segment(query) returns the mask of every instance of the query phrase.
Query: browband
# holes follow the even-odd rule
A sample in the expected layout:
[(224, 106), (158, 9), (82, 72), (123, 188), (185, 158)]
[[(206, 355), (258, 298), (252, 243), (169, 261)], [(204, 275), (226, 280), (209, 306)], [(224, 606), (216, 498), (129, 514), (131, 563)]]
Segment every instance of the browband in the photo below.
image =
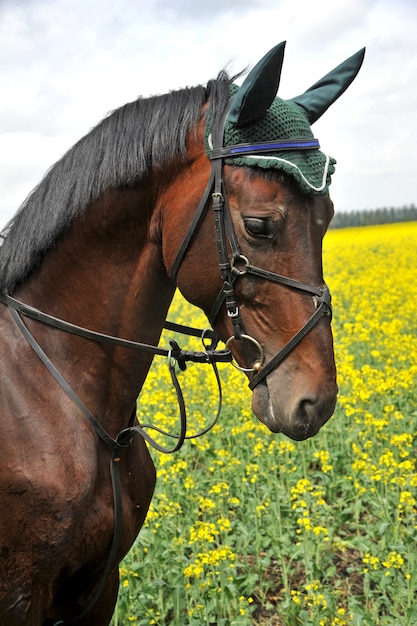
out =
[(230, 147), (223, 147), (211, 150), (209, 155), (211, 160), (228, 157), (239, 156), (243, 154), (249, 154), (275, 151), (310, 150), (315, 150), (320, 149), (320, 145), (318, 139), (308, 139), (306, 140), (276, 141), (251, 143), (237, 144)]

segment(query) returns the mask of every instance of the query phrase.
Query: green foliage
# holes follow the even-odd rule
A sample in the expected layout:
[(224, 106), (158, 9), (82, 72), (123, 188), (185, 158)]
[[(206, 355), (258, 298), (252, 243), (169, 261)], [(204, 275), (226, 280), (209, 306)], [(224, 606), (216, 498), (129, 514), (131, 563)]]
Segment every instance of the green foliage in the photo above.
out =
[(396, 207), (384, 207), (371, 210), (367, 209), (344, 212), (336, 212), (330, 225), (331, 229), (339, 228), (343, 228), (355, 226), (363, 226), (394, 223), (408, 221), (417, 221), (417, 207), (413, 204), (408, 206)]

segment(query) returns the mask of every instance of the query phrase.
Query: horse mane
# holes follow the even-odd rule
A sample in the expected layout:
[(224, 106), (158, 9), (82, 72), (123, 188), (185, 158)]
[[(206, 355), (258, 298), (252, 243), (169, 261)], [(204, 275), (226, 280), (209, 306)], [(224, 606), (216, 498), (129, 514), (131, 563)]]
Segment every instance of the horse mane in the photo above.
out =
[(3, 241), (0, 247), (0, 290), (11, 292), (31, 274), (41, 263), (46, 253), (70, 227), (76, 217), (83, 214), (91, 203), (107, 189), (136, 185), (148, 175), (151, 168), (161, 168), (186, 154), (186, 139), (188, 131), (195, 127), (200, 117), (203, 104), (209, 102), (209, 109), (215, 117), (217, 111), (223, 109), (229, 96), (229, 86), (232, 79), (223, 70), (215, 80), (208, 81), (207, 86), (201, 85), (147, 98), (140, 98), (113, 111), (79, 141), (54, 165), (49, 170), (23, 203), (16, 214), (0, 234)]

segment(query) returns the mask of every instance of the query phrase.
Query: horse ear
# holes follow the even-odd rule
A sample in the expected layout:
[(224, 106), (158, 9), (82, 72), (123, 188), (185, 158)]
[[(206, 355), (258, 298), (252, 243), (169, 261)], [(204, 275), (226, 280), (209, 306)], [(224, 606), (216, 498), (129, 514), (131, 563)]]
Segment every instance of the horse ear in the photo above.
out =
[(252, 69), (235, 95), (228, 117), (228, 121), (238, 127), (244, 126), (263, 117), (275, 98), (279, 85), (285, 49), (285, 41), (279, 44), (269, 51)]
[(361, 67), (365, 53), (365, 47), (349, 58), (334, 69), (320, 80), (310, 87), (307, 91), (291, 100), (304, 109), (311, 125), (318, 120), (322, 115), (345, 91), (357, 75)]

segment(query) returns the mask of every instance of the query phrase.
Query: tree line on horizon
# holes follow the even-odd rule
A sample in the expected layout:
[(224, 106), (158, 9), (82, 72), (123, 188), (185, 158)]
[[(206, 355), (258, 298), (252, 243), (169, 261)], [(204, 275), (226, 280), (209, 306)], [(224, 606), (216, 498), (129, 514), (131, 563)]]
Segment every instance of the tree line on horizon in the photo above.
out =
[(417, 221), (417, 207), (414, 203), (407, 205), (400, 207), (386, 207), (369, 210), (367, 209), (344, 212), (336, 212), (330, 224), (329, 228), (340, 228), (381, 224), (385, 224), (408, 221)]

